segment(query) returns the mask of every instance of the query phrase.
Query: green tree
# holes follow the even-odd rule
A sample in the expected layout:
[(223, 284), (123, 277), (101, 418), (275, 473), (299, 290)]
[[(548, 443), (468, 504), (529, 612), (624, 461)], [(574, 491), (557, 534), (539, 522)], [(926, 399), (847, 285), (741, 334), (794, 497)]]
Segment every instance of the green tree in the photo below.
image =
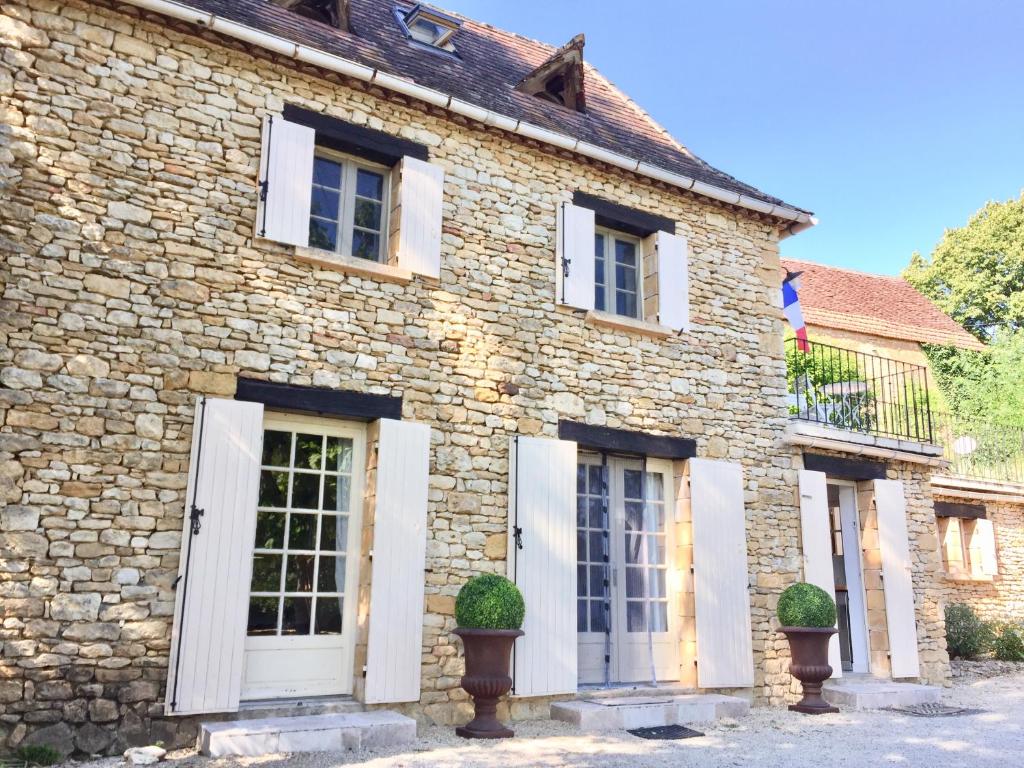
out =
[(1001, 202), (989, 202), (962, 227), (946, 231), (929, 258), (915, 252), (903, 274), (905, 279), (981, 340), (991, 341), (998, 330), (1016, 331), (1024, 328), (1024, 192), (1018, 199)]

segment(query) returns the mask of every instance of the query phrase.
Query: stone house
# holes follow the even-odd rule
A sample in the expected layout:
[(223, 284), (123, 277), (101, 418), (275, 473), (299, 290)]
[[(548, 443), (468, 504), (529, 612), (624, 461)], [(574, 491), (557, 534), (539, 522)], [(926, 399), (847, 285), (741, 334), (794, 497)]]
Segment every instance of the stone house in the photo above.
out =
[[(0, 666), (0, 740), (7, 748), (38, 742), (94, 754), (145, 741), (193, 742), (200, 718), (239, 717), (282, 701), (393, 710), (441, 723), (459, 722), (468, 712), (452, 606), (460, 585), (477, 572), (508, 573), (529, 605), (524, 638), (517, 642), (509, 717), (540, 717), (585, 687), (659, 682), (776, 705), (792, 697), (786, 643), (773, 615), (780, 590), (805, 575), (799, 480), (805, 455), (790, 434), (780, 306), (779, 240), (814, 223), (810, 214), (746, 185), (700, 161), (584, 60), (582, 37), (558, 49), (430, 8), (380, 0), (293, 3), (258, 0), (12, 0), (1, 7), (0, 297), (0, 563), (3, 621)], [(896, 588), (869, 585), (878, 674), (942, 684), (947, 679), (936, 547), (926, 472), (900, 458), (854, 486), (872, 526), (873, 568), (905, 574)], [(896, 539), (896, 560), (879, 555), (885, 537)]]
[(809, 337), (816, 342), (904, 363), (922, 371), (930, 392), (929, 416), (933, 434), (929, 441), (943, 447), (942, 461), (933, 467), (931, 481), (937, 536), (949, 601), (968, 603), (988, 619), (1019, 620), (1024, 613), (1024, 430), (1011, 426), (959, 418), (948, 413), (921, 345), (934, 344), (981, 351), (985, 346), (900, 277), (868, 274), (794, 259), (781, 259), (784, 270), (800, 274), (800, 297)]

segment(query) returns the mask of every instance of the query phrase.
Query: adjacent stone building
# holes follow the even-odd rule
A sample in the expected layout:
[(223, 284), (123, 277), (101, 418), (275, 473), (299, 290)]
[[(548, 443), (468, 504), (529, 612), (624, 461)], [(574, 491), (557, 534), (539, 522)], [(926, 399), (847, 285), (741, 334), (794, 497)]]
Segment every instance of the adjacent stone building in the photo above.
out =
[[(0, 662), (0, 744), (52, 743), (64, 751), (111, 752), (145, 741), (191, 742), (199, 717), (231, 716), (241, 702), (340, 696), (447, 724), (467, 715), (452, 605), (461, 584), (478, 572), (508, 573), (519, 583), (528, 604), (526, 637), (517, 643), (513, 717), (546, 716), (548, 703), (590, 682), (632, 684), (650, 676), (777, 705), (791, 696), (787, 647), (773, 616), (779, 592), (802, 576), (798, 453), (789, 442), (780, 304), (779, 239), (814, 223), (809, 214), (737, 181), (696, 158), (582, 59), (582, 39), (558, 49), (428, 8), (371, 0), (286, 7), (261, 0), (10, 1), (0, 9), (0, 195), (0, 423), (2, 655)], [(913, 537), (917, 627), (909, 643), (920, 672), (895, 674), (942, 684), (948, 675), (932, 573), (938, 554), (920, 546), (928, 487), (914, 468), (893, 464), (887, 475)]]

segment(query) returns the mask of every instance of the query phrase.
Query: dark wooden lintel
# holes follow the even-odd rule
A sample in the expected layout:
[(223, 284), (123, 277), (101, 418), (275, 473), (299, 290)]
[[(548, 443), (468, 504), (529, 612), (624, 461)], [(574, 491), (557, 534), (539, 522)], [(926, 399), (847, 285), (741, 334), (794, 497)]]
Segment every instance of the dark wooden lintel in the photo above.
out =
[(695, 439), (654, 434), (637, 431), (590, 425), (561, 419), (558, 426), (559, 439), (576, 441), (581, 447), (610, 452), (673, 459), (687, 459), (696, 456), (696, 443)]
[(277, 411), (311, 413), (364, 421), (371, 421), (383, 418), (400, 420), (402, 413), (402, 397), (314, 387), (290, 385), (239, 377), (237, 385), (235, 400), (261, 403), (266, 407)]
[(840, 457), (830, 455), (805, 452), (803, 456), (804, 469), (823, 472), (832, 478), (858, 481), (859, 480), (886, 479), (887, 474), (887, 466), (885, 462), (865, 459)]
[(290, 104), (286, 104), (282, 113), (285, 120), (312, 128), (316, 131), (316, 145), (331, 148), (390, 166), (395, 165), (404, 156), (410, 156), (425, 161), (429, 159), (428, 146), (386, 133), (350, 123), (337, 118)]
[(984, 504), (973, 504), (956, 502), (934, 501), (934, 508), (936, 517), (952, 517), (972, 519), (984, 519), (987, 515), (987, 511)]
[(659, 231), (675, 234), (677, 226), (673, 220), (663, 216), (627, 207), (584, 192), (576, 191), (573, 197), (573, 204), (595, 211), (596, 224), (624, 232), (640, 237), (645, 237)]

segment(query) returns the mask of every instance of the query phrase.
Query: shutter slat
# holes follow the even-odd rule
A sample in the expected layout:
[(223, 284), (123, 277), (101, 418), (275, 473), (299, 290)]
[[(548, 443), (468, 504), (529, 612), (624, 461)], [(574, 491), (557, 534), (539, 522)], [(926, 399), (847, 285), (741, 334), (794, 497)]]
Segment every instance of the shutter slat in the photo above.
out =
[[(818, 471), (800, 470), (799, 483), (802, 543), (805, 581), (822, 589), (835, 601), (835, 578), (832, 553), (832, 531), (829, 513), (826, 474)], [(832, 635), (829, 646), (829, 663), (833, 670), (832, 678), (842, 677), (842, 662), (838, 635)]]
[(315, 129), (289, 122), (278, 116), (266, 118), (264, 122), (259, 181), (266, 184), (266, 200), (260, 200), (257, 209), (256, 233), (259, 237), (302, 247), (308, 246), (315, 144)]
[(671, 233), (659, 231), (655, 235), (658, 258), (658, 319), (660, 324), (676, 330), (690, 330), (689, 275), (689, 251), (687, 239), (683, 236)]
[(556, 302), (592, 311), (595, 306), (595, 212), (565, 201), (559, 209), (556, 236)]
[(884, 598), (889, 639), (892, 678), (919, 677), (919, 665), (914, 596), (903, 483), (897, 480), (874, 480), (874, 491), (881, 552)]
[(742, 467), (735, 463), (705, 459), (690, 459), (690, 468), (694, 583), (697, 643), (698, 683), (701, 688), (749, 687), (754, 684), (745, 509)]
[(402, 159), (400, 177), (400, 201), (397, 257), (398, 265), (413, 272), (436, 278), (440, 278), (440, 261), (442, 230), (444, 170), (438, 166), (409, 156)]
[[(186, 498), (179, 575), (183, 576), (177, 587), (167, 694), (168, 713), (177, 715), (237, 711), (239, 699), (258, 495), (263, 413), (262, 404), (208, 398), (203, 413), (197, 408)], [(204, 511), (199, 534), (192, 538), (189, 514), (194, 492), (197, 506)], [(189, 573), (185, 575), (187, 547), (191, 546)]]
[(365, 689), (365, 703), (418, 702), (420, 693), (424, 599), (427, 502), (429, 473), (430, 429), (426, 424), (383, 419), (379, 423), (371, 577)]
[[(576, 573), (576, 442), (521, 436), (511, 439), (509, 546), (510, 575), (521, 590), (526, 604), (525, 635), (516, 641), (514, 653), (514, 696), (536, 696), (575, 692), (577, 688)], [(522, 530), (523, 549), (517, 549), (511, 530), (517, 524)]]

